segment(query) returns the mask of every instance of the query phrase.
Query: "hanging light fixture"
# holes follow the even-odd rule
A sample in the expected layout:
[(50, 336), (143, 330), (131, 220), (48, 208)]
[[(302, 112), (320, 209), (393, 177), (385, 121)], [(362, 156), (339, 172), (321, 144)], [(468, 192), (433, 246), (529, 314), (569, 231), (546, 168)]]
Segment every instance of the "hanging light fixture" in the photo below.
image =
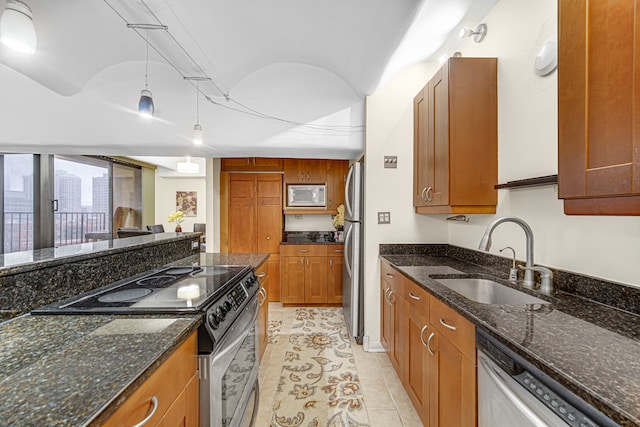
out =
[(177, 163), (177, 171), (181, 173), (194, 174), (199, 173), (200, 171), (200, 165), (197, 163), (193, 163), (191, 162), (191, 158), (190, 156), (186, 156), (186, 161)]
[(145, 38), (146, 42), (146, 52), (145, 75), (145, 89), (142, 89), (140, 99), (138, 105), (138, 111), (141, 116), (147, 118), (152, 118), (154, 115), (154, 105), (151, 91), (148, 90), (148, 65), (149, 51), (148, 32)]
[(0, 37), (4, 45), (19, 52), (31, 54), (35, 53), (37, 42), (37, 37), (32, 17), (32, 12), (29, 6), (25, 3), (19, 0), (7, 0), (5, 9), (0, 19)]
[(184, 77), (185, 80), (192, 81), (196, 81), (196, 124), (194, 125), (194, 129), (192, 141), (193, 141), (194, 145), (203, 145), (203, 134), (202, 127), (199, 123), (199, 81), (211, 80), (207, 77)]

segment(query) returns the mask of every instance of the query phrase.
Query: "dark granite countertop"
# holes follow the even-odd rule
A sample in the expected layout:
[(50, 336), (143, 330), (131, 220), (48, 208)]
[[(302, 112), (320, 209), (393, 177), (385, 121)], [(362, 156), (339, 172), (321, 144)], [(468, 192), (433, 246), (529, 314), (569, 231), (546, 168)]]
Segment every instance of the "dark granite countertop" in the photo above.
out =
[(340, 245), (344, 242), (335, 241), (335, 231), (285, 231), (283, 237), (282, 245), (292, 245), (309, 244)]
[(466, 274), (488, 275), (493, 279), (519, 290), (523, 289), (504, 280), (509, 269), (495, 269), (464, 261), (446, 255), (446, 251), (435, 250), (428, 254), (381, 254), (380, 258), (389, 262), (408, 278), (419, 284), (437, 298), (443, 301), (483, 330), (488, 332), (524, 358), (623, 426), (640, 426), (640, 316), (591, 301), (585, 298), (557, 290), (552, 297), (543, 296), (533, 291), (527, 291), (553, 303), (541, 306), (509, 305), (488, 305), (474, 302), (438, 283), (432, 276), (453, 273), (441, 267), (451, 268)]
[[(116, 410), (119, 404), (135, 391), (202, 322), (201, 315), (32, 315), (28, 314), (0, 323), (0, 417), (2, 426), (83, 426), (98, 423)], [(255, 268), (268, 259), (269, 254), (206, 254), (202, 253), (171, 263), (177, 266), (197, 261), (201, 265), (251, 265)]]
[(178, 240), (191, 239), (202, 234), (187, 232), (181, 233), (167, 232), (139, 236), (66, 246), (10, 253), (0, 255), (0, 276), (15, 274), (62, 264), (72, 261), (88, 260), (100, 255), (104, 255), (132, 250), (138, 247), (152, 245), (156, 243), (165, 243), (172, 240)]

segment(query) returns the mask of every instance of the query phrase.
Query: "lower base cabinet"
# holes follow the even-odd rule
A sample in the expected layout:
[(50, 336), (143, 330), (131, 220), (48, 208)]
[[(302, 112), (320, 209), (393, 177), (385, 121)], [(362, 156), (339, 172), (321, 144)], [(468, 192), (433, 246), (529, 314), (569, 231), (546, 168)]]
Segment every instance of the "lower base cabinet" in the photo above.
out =
[(417, 284), (406, 278), (389, 264), (381, 261), (381, 341), (390, 360), (402, 382), (425, 427), (475, 427), (477, 423), (477, 399), (475, 337), (475, 326)]
[(267, 260), (255, 269), (255, 273), (258, 279), (260, 287), (258, 291), (258, 305), (259, 303), (257, 334), (259, 359), (262, 360), (268, 341), (268, 304), (269, 298), (268, 293), (270, 277), (270, 264)]
[(197, 427), (199, 423), (199, 387), (197, 369), (197, 336), (194, 332), (145, 382), (104, 422), (103, 426), (113, 426), (136, 425), (146, 419), (145, 425), (151, 426), (174, 427), (180, 426), (189, 427)]

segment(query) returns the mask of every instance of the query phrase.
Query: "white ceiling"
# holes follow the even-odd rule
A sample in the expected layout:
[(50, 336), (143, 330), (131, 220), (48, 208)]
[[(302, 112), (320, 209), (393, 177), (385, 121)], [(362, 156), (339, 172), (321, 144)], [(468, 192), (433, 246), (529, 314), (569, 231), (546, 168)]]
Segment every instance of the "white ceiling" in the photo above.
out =
[[(382, 82), (407, 65), (442, 55), (455, 49), (456, 34), (462, 25), (475, 26), (498, 0), (325, 0), (316, 3), (308, 0), (232, 1), (208, 0), (25, 0), (32, 9), (39, 42), (35, 56), (18, 54), (0, 45), (0, 151), (169, 157), (189, 155), (204, 157), (250, 156), (355, 158), (362, 153), (364, 137), (364, 100)], [(137, 115), (137, 102), (144, 85), (146, 36), (149, 40), (148, 84), (156, 107), (156, 117), (147, 121)], [(196, 117), (196, 84), (183, 77), (209, 77), (210, 81), (199, 82), (199, 120), (204, 130), (205, 145), (195, 148), (190, 140)], [(169, 30), (143, 30), (127, 28), (127, 24), (165, 24)]]

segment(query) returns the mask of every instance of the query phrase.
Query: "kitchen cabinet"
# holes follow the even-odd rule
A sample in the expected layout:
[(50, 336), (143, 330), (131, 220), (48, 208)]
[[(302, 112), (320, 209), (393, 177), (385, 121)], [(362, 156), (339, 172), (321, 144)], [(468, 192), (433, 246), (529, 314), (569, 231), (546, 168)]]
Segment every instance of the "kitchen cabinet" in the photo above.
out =
[(337, 214), (337, 207), (341, 204), (345, 204), (345, 191), (346, 179), (349, 168), (349, 162), (346, 160), (327, 160), (327, 204), (326, 208), (329, 214)]
[(404, 332), (402, 327), (404, 316), (404, 285), (402, 277), (398, 272), (385, 262), (381, 262), (381, 290), (382, 294), (381, 303), (381, 314), (382, 344), (389, 359), (400, 379), (403, 378), (404, 365), (403, 350)]
[[(112, 426), (131, 425), (140, 422), (148, 417), (146, 424), (152, 426), (157, 425), (169, 427), (180, 426), (197, 427), (199, 424), (197, 358), (197, 338), (195, 332), (161, 365), (140, 386), (106, 421), (103, 425), (107, 427)], [(150, 416), (155, 406), (155, 412)]]
[(265, 351), (268, 340), (268, 288), (269, 276), (268, 272), (269, 268), (268, 259), (255, 269), (255, 273), (258, 279), (260, 287), (258, 291), (258, 303), (259, 303), (257, 332), (258, 348), (259, 356), (261, 361)]
[(450, 58), (438, 71), (414, 99), (414, 163), (413, 202), (416, 213), (496, 213), (497, 191), (493, 188), (497, 183), (497, 58)]
[(640, 32), (636, 30), (640, 25), (640, 0), (604, 2), (592, 0), (578, 1), (559, 0), (558, 6), (559, 31), (558, 76), (558, 197), (564, 200), (565, 214), (610, 215), (640, 215), (640, 104)]
[(225, 158), (221, 159), (221, 171), (270, 171), (279, 172), (283, 171), (283, 159), (279, 158), (269, 158), (248, 157), (244, 158)]
[(330, 245), (314, 244), (312, 245), (281, 245), (280, 253), (281, 259), (281, 300), (283, 304), (339, 304), (342, 300), (342, 261), (343, 245)]
[(325, 184), (327, 180), (327, 160), (319, 159), (284, 159), (284, 176), (286, 184), (293, 183), (302, 183)]
[(343, 298), (342, 289), (343, 283), (342, 283), (344, 259), (344, 245), (332, 245), (327, 247), (327, 260), (328, 264), (327, 287), (327, 303), (332, 304), (341, 304)]

